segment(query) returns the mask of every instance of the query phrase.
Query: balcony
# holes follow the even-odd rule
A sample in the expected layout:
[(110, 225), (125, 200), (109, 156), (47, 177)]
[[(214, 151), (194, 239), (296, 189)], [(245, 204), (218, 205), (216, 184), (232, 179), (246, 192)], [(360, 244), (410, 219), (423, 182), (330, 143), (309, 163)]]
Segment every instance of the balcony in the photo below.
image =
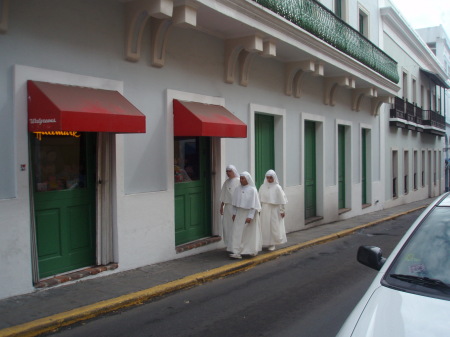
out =
[(392, 126), (400, 128), (405, 128), (407, 124), (406, 122), (405, 111), (405, 104), (404, 100), (398, 97), (395, 97), (394, 103), (390, 110), (390, 126)]
[(359, 61), (370, 68), (395, 83), (399, 83), (399, 76), (397, 70), (397, 62), (391, 58), (357, 31), (336, 16), (329, 10), (319, 3), (313, 0), (252, 0), (282, 17), (348, 55)]
[(430, 110), (423, 110), (423, 120), (424, 130), (427, 132), (440, 136), (444, 136), (445, 134), (445, 116), (441, 115), (438, 113), (434, 111)]
[(424, 130), (423, 125), (423, 111), (421, 107), (415, 106), (416, 124), (416, 131), (421, 132), (425, 131)]
[(408, 102), (405, 103), (406, 109), (406, 111), (405, 116), (408, 123), (407, 124), (407, 128), (410, 130), (416, 130), (416, 124), (415, 107), (412, 103)]
[(394, 102), (390, 110), (390, 117), (389, 122), (392, 127), (403, 128), (418, 132), (424, 132), (440, 136), (445, 135), (445, 117), (434, 111), (430, 110), (425, 110), (396, 96)]

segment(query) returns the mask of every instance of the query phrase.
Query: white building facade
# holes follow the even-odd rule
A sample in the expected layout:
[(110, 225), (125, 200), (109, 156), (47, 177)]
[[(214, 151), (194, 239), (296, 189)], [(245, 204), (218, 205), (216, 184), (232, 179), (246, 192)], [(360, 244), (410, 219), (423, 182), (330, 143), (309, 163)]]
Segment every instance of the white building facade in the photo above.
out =
[[(442, 25), (439, 26), (429, 27), (416, 30), (420, 36), (440, 62), (447, 77), (450, 77), (450, 40)], [(444, 155), (445, 153), (445, 188), (448, 192), (450, 184), (450, 156), (449, 149), (450, 127), (450, 92), (448, 86), (443, 93), (444, 100), (442, 103), (442, 107), (446, 120), (446, 133)], [(449, 85), (448, 80), (446, 85)]]
[[(247, 170), (261, 184), (267, 169), (275, 169), (289, 199), (285, 226), (291, 232), (434, 195), (442, 190), (442, 167), (433, 164), (430, 172), (436, 173), (436, 184), (401, 197), (391, 198), (389, 172), (391, 153), (396, 150), (413, 165), (416, 152), (438, 159), (442, 154), (442, 141), (438, 135), (406, 133), (388, 125), (390, 105), (401, 89), (396, 57), (403, 57), (390, 40), (391, 33), (381, 21), (379, 7), (371, 1), (323, 1), (219, 0), (176, 1), (168, 0), (113, 1), (1, 0), (0, 76), (0, 151), (3, 159), (0, 163), (0, 268), (1, 298), (32, 292), (39, 288), (76, 279), (87, 270), (96, 277), (225, 247), (220, 235), (219, 196), (227, 164), (235, 164), (239, 171)], [(423, 68), (438, 72), (424, 63)]]
[(384, 120), (380, 122), (385, 126), (385, 177), (386, 188), (385, 205), (393, 205), (420, 200), (424, 198), (437, 196), (445, 190), (444, 167), (445, 128), (444, 93), (445, 81), (448, 77), (436, 57), (413, 29), (409, 26), (395, 7), (389, 6), (380, 9), (383, 29), (383, 46), (398, 62), (401, 88), (396, 95), (392, 104), (385, 107)]

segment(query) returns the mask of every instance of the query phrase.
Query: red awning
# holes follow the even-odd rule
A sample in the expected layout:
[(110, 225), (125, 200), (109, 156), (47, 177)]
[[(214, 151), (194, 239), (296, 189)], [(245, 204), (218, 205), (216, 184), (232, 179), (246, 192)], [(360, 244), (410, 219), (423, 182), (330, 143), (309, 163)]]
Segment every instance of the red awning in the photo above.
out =
[(28, 93), (28, 128), (30, 132), (67, 131), (92, 132), (137, 133), (145, 133), (146, 127), (145, 116), (124, 97), (117, 91), (90, 88), (34, 81), (28, 81), (27, 85)]
[(247, 126), (223, 106), (175, 100), (173, 100), (174, 124), (174, 136), (205, 136), (216, 137), (239, 138), (247, 138)]

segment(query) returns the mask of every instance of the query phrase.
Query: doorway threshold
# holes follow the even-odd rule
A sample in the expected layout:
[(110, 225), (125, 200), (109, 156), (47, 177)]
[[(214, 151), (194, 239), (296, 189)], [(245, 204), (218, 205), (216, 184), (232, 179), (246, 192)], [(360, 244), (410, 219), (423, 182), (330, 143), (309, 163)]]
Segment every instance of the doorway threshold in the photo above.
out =
[(101, 272), (113, 270), (118, 268), (118, 263), (112, 263), (107, 265), (95, 266), (77, 270), (78, 271), (72, 271), (68, 273), (61, 274), (48, 278), (40, 280), (38, 283), (34, 284), (34, 287), (40, 289), (52, 287), (71, 281), (79, 280), (83, 278), (101, 273)]
[(223, 237), (217, 236), (212, 236), (214, 237), (209, 237), (200, 239), (176, 246), (176, 254), (180, 253), (197, 248), (217, 242), (221, 241)]
[(321, 216), (313, 216), (315, 217), (310, 217), (306, 219), (305, 220), (305, 225), (310, 225), (312, 223), (323, 220), (323, 217)]

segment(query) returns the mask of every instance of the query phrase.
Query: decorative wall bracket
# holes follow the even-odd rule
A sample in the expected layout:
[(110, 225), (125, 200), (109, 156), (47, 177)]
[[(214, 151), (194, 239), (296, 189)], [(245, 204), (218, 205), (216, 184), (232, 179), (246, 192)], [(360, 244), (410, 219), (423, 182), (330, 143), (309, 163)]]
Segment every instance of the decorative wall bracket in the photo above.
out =
[(8, 28), (8, 24), (9, 4), (9, 0), (0, 0), (0, 33), (6, 33)]
[(193, 6), (183, 5), (173, 8), (173, 0), (138, 0), (126, 3), (125, 17), (126, 23), (126, 58), (128, 61), (135, 62), (139, 61), (141, 55), (142, 35), (149, 19), (151, 18), (150, 22), (152, 51), (151, 56), (151, 65), (157, 67), (162, 67), (165, 62), (165, 53), (166, 45), (171, 26), (176, 25), (184, 27), (195, 27), (197, 11)]
[(316, 77), (320, 76), (324, 76), (324, 68), (323, 64), (319, 63), (316, 63), (315, 65), (315, 69), (312, 74), (312, 76)]
[(335, 93), (338, 86), (341, 86), (346, 88), (353, 89), (355, 88), (355, 81), (353, 78), (346, 76), (342, 76), (344, 77), (330, 77), (325, 79), (324, 92), (324, 104), (327, 105), (334, 106), (335, 104)]
[(302, 89), (303, 83), (306, 73), (310, 73), (314, 76), (323, 76), (323, 65), (319, 64), (315, 64), (313, 60), (305, 60), (307, 61), (295, 62), (291, 62), (286, 64), (285, 69), (285, 76), (286, 80), (285, 85), (285, 94), (289, 96), (293, 96), (293, 93), (296, 98), (300, 98), (302, 94)]
[(394, 96), (380, 96), (378, 97), (372, 98), (371, 107), (371, 113), (373, 116), (377, 116), (379, 115), (379, 111), (383, 103), (394, 104)]
[(165, 62), (165, 55), (166, 43), (168, 38), (169, 32), (172, 27), (172, 21), (167, 19), (163, 19), (151, 18), (150, 22), (151, 32), (151, 65), (159, 68), (163, 67)]
[(360, 105), (363, 97), (377, 97), (378, 93), (376, 89), (374, 88), (357, 88), (359, 89), (354, 89), (352, 95), (352, 110), (357, 112), (360, 111)]
[(227, 40), (225, 43), (225, 82), (232, 84), (235, 80), (235, 74), (236, 64), (239, 63), (240, 77), (240, 85), (247, 86), (249, 82), (249, 73), (251, 64), (255, 56), (259, 54), (264, 57), (272, 57), (276, 55), (276, 44), (272, 41), (264, 41), (261, 36), (251, 36)]
[(275, 57), (276, 55), (276, 45), (274, 41), (270, 40), (265, 40), (263, 43), (263, 51), (261, 54), (262, 57)]

